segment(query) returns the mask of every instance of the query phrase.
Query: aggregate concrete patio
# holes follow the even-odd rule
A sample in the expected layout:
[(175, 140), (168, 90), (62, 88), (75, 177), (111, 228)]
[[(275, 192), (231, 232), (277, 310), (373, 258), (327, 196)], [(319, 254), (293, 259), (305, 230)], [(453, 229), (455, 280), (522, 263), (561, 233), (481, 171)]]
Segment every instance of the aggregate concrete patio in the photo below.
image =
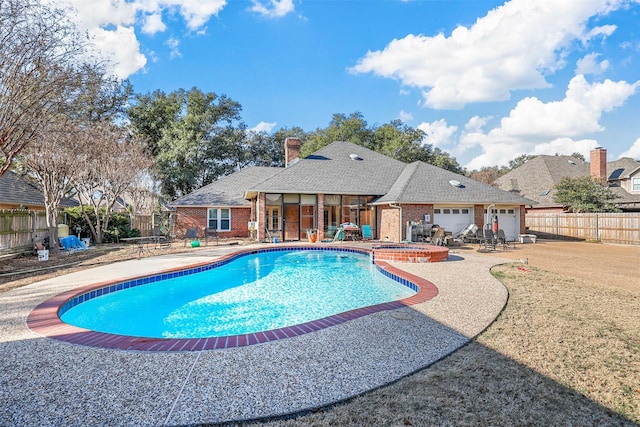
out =
[(0, 410), (0, 425), (183, 425), (241, 420), (294, 413), (337, 402), (391, 382), (429, 365), (458, 349), (490, 324), (506, 304), (507, 291), (489, 272), (490, 267), (505, 260), (473, 254), (451, 253), (447, 262), (392, 265), (433, 282), (440, 291), (435, 298), (414, 306), (376, 313), (309, 334), (253, 346), (196, 352), (144, 352), (104, 349), (70, 344), (39, 336), (26, 327), (26, 318), (34, 307), (59, 293), (94, 282), (124, 278), (216, 259), (239, 248), (221, 246), (187, 253), (136, 259), (65, 275), (0, 294)]

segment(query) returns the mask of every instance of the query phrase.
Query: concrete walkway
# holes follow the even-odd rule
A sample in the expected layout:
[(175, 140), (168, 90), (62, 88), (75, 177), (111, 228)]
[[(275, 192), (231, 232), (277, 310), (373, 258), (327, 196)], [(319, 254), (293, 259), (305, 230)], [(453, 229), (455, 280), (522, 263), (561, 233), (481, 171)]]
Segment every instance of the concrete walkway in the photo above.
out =
[(211, 423), (282, 415), (315, 408), (346, 399), (391, 382), (427, 366), (453, 352), (492, 323), (507, 301), (507, 290), (488, 273), (491, 266), (506, 260), (470, 254), (450, 254), (449, 261), (423, 264), (393, 264), (399, 268), (428, 279), (439, 287), (438, 297), (421, 304), (397, 310), (377, 313), (306, 335), (248, 347), (198, 352), (159, 353), (101, 349), (70, 344), (38, 336), (26, 327), (26, 318), (32, 309), (45, 300), (65, 291), (94, 282), (123, 278), (215, 259), (237, 250), (237, 245), (133, 260), (73, 273), (0, 294), (0, 425), (73, 425), (148, 426)]

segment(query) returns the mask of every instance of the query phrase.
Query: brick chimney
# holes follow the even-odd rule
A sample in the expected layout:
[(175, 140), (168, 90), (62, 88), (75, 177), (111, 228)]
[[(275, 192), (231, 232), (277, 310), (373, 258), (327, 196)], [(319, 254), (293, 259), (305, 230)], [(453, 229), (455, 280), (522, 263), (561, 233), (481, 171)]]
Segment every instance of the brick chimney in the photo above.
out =
[(606, 148), (598, 147), (590, 152), (590, 175), (594, 178), (598, 179), (604, 182), (608, 181), (607, 180), (607, 161)]
[(298, 138), (290, 138), (285, 138), (285, 166), (291, 165), (295, 160), (299, 158), (300, 154), (301, 142)]

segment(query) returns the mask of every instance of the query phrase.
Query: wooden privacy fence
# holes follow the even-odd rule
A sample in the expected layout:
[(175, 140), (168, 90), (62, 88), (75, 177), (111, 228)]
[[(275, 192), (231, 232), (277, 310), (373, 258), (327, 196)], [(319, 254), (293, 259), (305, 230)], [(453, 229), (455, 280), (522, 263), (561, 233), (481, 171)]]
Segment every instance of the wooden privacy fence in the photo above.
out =
[(555, 214), (532, 214), (526, 213), (526, 226), (530, 232), (544, 238), (598, 240), (607, 243), (611, 243), (635, 245), (640, 245), (640, 213), (581, 213), (573, 214), (569, 213)]
[(17, 210), (0, 210), (0, 255), (6, 253), (19, 252), (32, 249), (35, 240), (40, 240), (48, 235), (48, 230), (45, 211)]

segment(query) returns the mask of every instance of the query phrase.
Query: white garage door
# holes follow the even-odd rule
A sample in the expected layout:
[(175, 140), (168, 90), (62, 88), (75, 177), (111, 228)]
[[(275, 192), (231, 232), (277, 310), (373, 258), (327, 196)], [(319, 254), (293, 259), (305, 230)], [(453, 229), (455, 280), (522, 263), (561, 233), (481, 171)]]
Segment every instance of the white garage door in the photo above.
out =
[(474, 222), (473, 207), (436, 207), (434, 210), (434, 218), (433, 223), (443, 227), (448, 232), (455, 234), (463, 230), (470, 224)]
[(504, 230), (506, 236), (508, 241), (516, 240), (519, 233), (519, 208), (500, 208), (493, 212), (498, 215), (498, 224), (500, 229)]

